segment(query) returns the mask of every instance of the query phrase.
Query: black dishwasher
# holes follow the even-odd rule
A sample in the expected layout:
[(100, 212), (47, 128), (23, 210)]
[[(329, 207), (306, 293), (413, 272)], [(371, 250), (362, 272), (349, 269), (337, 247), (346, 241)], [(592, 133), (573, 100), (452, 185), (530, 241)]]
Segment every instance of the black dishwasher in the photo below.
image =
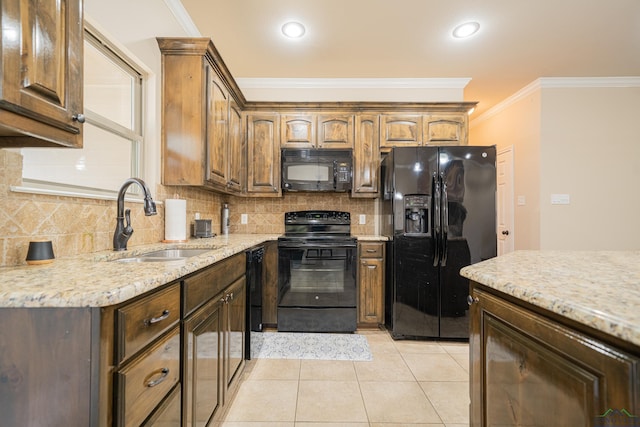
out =
[(263, 277), (262, 270), (264, 255), (264, 246), (258, 246), (250, 249), (246, 252), (246, 270), (247, 288), (246, 319), (247, 331), (245, 335), (245, 359), (251, 359), (251, 331), (257, 332), (261, 332), (263, 328), (262, 319), (262, 291)]

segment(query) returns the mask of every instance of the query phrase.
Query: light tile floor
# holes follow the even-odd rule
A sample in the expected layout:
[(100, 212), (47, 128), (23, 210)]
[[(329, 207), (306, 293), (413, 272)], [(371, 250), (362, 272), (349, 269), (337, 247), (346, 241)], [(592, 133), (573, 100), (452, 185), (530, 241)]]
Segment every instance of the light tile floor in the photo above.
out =
[(248, 362), (242, 383), (220, 427), (396, 427), (400, 426), (421, 427), (465, 427), (469, 425), (468, 344), (462, 343), (418, 341), (395, 341), (384, 331), (365, 331), (373, 356), (373, 361), (332, 361), (255, 359)]

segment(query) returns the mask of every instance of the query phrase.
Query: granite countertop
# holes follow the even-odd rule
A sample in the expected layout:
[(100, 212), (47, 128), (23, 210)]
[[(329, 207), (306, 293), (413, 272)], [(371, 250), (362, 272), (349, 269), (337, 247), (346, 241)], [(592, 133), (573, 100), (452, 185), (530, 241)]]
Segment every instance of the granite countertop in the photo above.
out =
[[(161, 243), (131, 247), (124, 252), (105, 251), (65, 258), (56, 259), (53, 263), (41, 265), (30, 265), (0, 268), (0, 307), (104, 307), (124, 302), (129, 299), (187, 275), (264, 242), (278, 239), (279, 234), (232, 234), (202, 239), (191, 239), (185, 243)], [(212, 249), (208, 252), (181, 261), (133, 263), (111, 262), (115, 260), (157, 250), (176, 248), (201, 248)], [(385, 240), (383, 236), (356, 236), (359, 241), (372, 241)]]
[(489, 287), (608, 334), (640, 346), (640, 251), (518, 251), (475, 264), (461, 269), (461, 275)]
[[(228, 236), (220, 236), (202, 239), (192, 239), (185, 243), (162, 243), (132, 247), (122, 252), (106, 251), (87, 254), (74, 257), (56, 259), (50, 264), (0, 268), (0, 307), (103, 307), (124, 302), (131, 298), (170, 282), (264, 242), (277, 239), (280, 235), (250, 234), (232, 234)], [(118, 258), (129, 257), (156, 250), (175, 248), (206, 248), (212, 251), (181, 261), (136, 263), (110, 262)]]

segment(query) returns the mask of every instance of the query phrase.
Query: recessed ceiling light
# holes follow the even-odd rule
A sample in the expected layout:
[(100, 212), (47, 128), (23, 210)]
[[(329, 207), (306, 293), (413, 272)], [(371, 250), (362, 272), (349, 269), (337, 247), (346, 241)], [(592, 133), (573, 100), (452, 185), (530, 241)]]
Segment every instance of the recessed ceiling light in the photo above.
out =
[(464, 38), (469, 37), (476, 33), (480, 29), (480, 24), (477, 22), (468, 22), (457, 26), (452, 33), (455, 38)]
[(305, 33), (305, 27), (301, 23), (292, 21), (285, 23), (282, 27), (282, 31), (284, 35), (290, 38), (298, 38), (302, 37)]

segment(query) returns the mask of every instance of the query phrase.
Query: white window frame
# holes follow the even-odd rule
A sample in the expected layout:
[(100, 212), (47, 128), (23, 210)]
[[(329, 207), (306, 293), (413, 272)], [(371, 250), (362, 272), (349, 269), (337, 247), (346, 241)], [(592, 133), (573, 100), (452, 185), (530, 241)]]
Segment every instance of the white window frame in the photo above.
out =
[[(140, 84), (136, 85), (134, 91), (134, 97), (133, 130), (112, 121), (84, 107), (85, 122), (118, 136), (132, 141), (131, 146), (131, 172), (130, 176), (144, 179), (145, 125), (145, 110), (148, 94), (146, 88), (149, 83), (150, 72), (139, 60), (134, 60), (131, 54), (125, 53), (126, 49), (118, 45), (112, 37), (108, 37), (85, 19), (84, 24), (84, 37), (104, 54), (120, 63), (130, 70), (130, 73), (138, 78)], [(98, 199), (116, 200), (119, 188), (109, 189), (96, 188), (23, 178), (21, 186), (11, 186), (11, 191), (17, 192)], [(140, 190), (136, 186), (131, 186), (127, 194), (139, 194)]]

